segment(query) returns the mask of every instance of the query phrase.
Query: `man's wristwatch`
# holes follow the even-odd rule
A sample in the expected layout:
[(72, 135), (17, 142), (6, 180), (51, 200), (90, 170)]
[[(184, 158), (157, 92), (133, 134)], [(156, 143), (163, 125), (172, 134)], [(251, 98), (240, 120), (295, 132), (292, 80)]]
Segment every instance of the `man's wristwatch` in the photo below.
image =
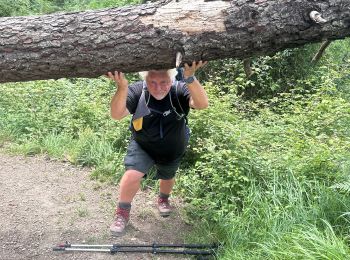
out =
[(196, 79), (197, 78), (193, 75), (194, 76), (191, 76), (187, 78), (184, 79), (184, 80), (186, 84), (190, 84), (194, 82)]

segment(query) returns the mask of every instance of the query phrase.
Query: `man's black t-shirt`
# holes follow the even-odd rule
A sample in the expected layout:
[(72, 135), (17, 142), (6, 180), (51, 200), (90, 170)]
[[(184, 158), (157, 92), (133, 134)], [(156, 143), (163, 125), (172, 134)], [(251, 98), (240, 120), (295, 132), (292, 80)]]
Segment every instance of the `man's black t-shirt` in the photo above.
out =
[[(178, 120), (175, 111), (166, 116), (152, 111), (151, 113), (143, 118), (142, 130), (135, 131), (132, 125), (133, 139), (158, 163), (165, 163), (170, 162), (182, 156), (186, 148), (186, 129), (185, 118)], [(174, 107), (175, 107), (178, 114), (182, 114), (183, 112), (187, 115), (189, 111), (189, 104), (190, 94), (188, 89), (184, 83), (179, 82), (176, 93), (175, 87), (172, 88), (167, 96), (161, 100), (157, 100), (150, 95), (146, 89), (145, 96), (147, 101), (149, 98), (148, 108), (163, 112), (167, 111), (172, 109), (170, 101), (170, 96)], [(130, 113), (134, 114), (141, 96), (144, 82), (140, 81), (129, 86), (127, 100), (127, 108)]]

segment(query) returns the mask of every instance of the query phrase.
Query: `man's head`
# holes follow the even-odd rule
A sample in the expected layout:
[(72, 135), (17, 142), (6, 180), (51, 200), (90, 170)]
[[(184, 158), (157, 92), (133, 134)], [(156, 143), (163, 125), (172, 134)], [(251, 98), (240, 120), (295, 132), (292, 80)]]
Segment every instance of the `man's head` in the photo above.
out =
[(171, 88), (172, 83), (175, 79), (176, 73), (177, 75), (176, 69), (173, 69), (169, 70), (149, 70), (151, 71), (140, 72), (140, 76), (146, 81), (148, 90), (149, 92), (155, 99), (160, 100), (164, 98), (167, 95)]

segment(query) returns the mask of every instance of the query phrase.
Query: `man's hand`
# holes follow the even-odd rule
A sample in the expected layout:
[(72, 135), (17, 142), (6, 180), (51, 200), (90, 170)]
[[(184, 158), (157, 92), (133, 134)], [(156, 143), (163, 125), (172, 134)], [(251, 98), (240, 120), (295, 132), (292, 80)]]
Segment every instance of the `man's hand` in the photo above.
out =
[(194, 61), (192, 62), (192, 66), (189, 66), (186, 62), (184, 65), (184, 77), (185, 79), (189, 77), (194, 75), (196, 71), (197, 70), (202, 67), (206, 65), (209, 62), (205, 61), (206, 62), (200, 61), (197, 63)]
[(108, 72), (107, 77), (116, 82), (117, 87), (123, 89), (127, 89), (128, 87), (128, 82), (124, 75), (124, 73), (116, 71), (115, 70), (114, 75), (112, 72)]

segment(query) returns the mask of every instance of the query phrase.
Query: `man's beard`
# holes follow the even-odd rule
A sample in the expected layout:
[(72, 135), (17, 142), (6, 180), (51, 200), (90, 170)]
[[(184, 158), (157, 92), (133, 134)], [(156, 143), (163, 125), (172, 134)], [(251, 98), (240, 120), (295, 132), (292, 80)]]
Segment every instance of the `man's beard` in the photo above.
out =
[(165, 98), (166, 97), (168, 93), (167, 92), (165, 93), (161, 93), (156, 95), (152, 95), (154, 99), (155, 98), (157, 100), (161, 100)]

